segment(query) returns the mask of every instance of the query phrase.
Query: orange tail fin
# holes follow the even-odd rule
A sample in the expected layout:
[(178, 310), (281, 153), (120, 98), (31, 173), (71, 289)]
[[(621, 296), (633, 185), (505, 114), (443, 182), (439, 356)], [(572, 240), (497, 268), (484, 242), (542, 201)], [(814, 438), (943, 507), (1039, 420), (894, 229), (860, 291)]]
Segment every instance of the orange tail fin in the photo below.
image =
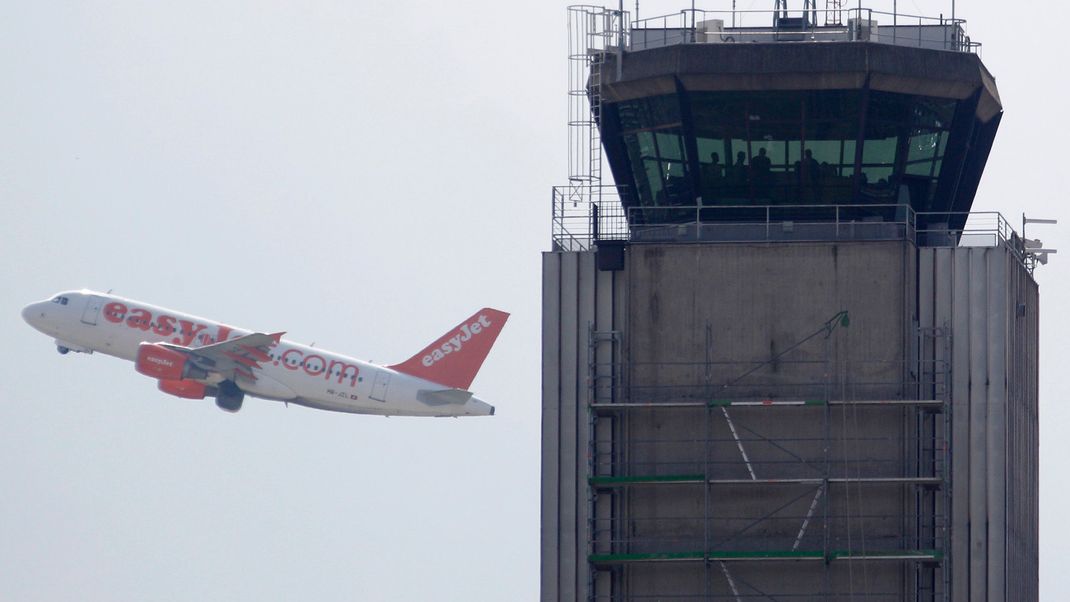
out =
[(510, 314), (490, 308), (483, 308), (414, 356), (402, 363), (390, 366), (393, 370), (453, 388), (468, 389), (484, 361)]

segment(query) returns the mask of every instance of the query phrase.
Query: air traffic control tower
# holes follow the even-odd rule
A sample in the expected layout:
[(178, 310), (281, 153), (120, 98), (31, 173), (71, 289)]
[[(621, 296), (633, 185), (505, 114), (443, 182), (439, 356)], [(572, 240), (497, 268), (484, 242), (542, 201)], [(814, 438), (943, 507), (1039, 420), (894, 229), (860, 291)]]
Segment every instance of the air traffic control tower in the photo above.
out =
[(807, 0), (803, 10), (788, 10), (780, 0), (775, 11), (700, 11), (640, 19), (616, 9), (570, 8), (570, 183), (553, 190), (553, 248), (543, 256), (542, 600), (614, 601), (723, 600), (1026, 601), (1038, 598), (1038, 287), (1031, 274), (1044, 255), (998, 214), (970, 211), (1003, 111), (996, 87), (958, 17), (921, 18)]

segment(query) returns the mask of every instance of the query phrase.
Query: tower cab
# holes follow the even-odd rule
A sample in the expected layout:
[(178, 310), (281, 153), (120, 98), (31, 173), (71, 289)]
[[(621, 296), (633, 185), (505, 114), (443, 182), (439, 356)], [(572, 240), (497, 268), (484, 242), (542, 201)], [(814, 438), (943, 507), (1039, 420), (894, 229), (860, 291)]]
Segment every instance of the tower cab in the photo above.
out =
[(776, 236), (811, 239), (881, 237), (907, 228), (921, 236), (954, 236), (963, 229), (1002, 114), (998, 91), (959, 20), (943, 19), (918, 25), (879, 24), (875, 12), (833, 14), (816, 10), (773, 15), (772, 22), (728, 25), (723, 15), (698, 10), (680, 28), (660, 21), (638, 22), (603, 55), (596, 74), (587, 80), (587, 93), (595, 107), (599, 131), (621, 206), (602, 205), (600, 235), (636, 241), (665, 240), (683, 236), (704, 240), (739, 240), (770, 236), (769, 224), (791, 223), (790, 232), (777, 227)]

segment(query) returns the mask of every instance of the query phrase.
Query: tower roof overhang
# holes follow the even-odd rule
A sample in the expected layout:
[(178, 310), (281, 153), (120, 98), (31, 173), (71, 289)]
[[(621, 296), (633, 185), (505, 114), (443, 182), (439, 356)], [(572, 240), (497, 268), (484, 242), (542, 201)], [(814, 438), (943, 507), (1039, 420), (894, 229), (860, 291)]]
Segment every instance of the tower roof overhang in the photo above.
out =
[(681, 44), (619, 54), (607, 53), (601, 94), (606, 102), (614, 102), (685, 91), (759, 91), (868, 89), (888, 92), (960, 100), (977, 95), (976, 118), (985, 125), (1003, 111), (994, 78), (975, 54), (867, 42), (777, 43), (703, 44)]

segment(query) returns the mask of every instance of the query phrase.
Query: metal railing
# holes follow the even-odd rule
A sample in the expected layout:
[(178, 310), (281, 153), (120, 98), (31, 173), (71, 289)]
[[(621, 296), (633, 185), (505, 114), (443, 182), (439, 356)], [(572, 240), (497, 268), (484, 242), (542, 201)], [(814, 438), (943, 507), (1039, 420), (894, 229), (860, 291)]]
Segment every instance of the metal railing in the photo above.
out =
[(786, 41), (800, 42), (867, 41), (894, 45), (961, 52), (980, 53), (981, 44), (970, 39), (966, 32), (966, 20), (957, 18), (933, 17), (875, 10), (868, 8), (845, 8), (832, 10), (718, 10), (684, 9), (680, 12), (632, 20), (625, 39), (625, 49), (634, 51), (680, 44), (776, 42)]
[[(552, 189), (552, 241), (556, 250), (571, 251), (590, 250), (597, 242), (620, 241), (633, 243), (660, 242), (816, 242), (844, 240), (907, 240), (921, 247), (992, 247), (1004, 245), (1024, 264), (1028, 258), (1021, 239), (1005, 217), (998, 212), (917, 212), (907, 204), (879, 203), (773, 205), (674, 205), (654, 207), (636, 206), (615, 186), (579, 186), (571, 185)], [(951, 223), (965, 223), (961, 228), (951, 228)]]

